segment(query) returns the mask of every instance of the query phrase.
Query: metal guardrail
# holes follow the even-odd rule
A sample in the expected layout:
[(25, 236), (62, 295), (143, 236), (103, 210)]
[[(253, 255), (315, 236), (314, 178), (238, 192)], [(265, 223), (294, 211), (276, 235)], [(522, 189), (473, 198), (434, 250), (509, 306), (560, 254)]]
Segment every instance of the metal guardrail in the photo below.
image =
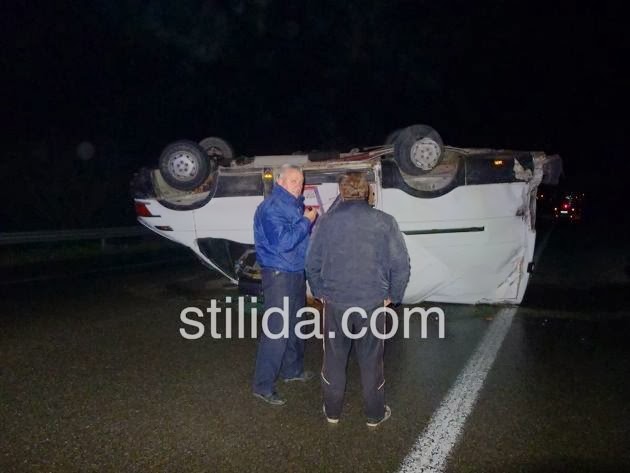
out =
[(116, 238), (135, 237), (140, 236), (151, 235), (154, 233), (143, 226), (140, 225), (131, 227), (118, 227), (87, 229), (64, 230), (54, 231), (17, 232), (7, 233), (0, 233), (0, 246), (5, 245), (51, 242), (70, 241), (93, 240), (101, 240), (102, 244), (106, 239)]

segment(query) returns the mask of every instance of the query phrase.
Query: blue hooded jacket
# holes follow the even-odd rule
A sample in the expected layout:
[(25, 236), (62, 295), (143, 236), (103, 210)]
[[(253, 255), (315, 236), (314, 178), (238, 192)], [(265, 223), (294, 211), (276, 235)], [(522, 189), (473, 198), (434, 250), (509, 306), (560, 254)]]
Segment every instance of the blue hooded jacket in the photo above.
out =
[(265, 199), (257, 208), (254, 219), (254, 233), (257, 261), (261, 267), (274, 269), (286, 272), (304, 272), (306, 253), (311, 225), (310, 220), (303, 216), (304, 208), (302, 196), (296, 198), (283, 187), (275, 185), (270, 196)]

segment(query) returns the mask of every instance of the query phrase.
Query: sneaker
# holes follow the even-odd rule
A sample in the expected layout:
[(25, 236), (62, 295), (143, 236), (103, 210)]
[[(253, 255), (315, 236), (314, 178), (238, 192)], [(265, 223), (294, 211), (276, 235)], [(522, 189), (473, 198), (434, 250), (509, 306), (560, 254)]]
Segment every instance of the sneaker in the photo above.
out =
[(271, 405), (277, 406), (281, 406), (285, 404), (286, 400), (278, 395), (275, 391), (270, 394), (266, 395), (254, 392), (253, 395), (258, 398)]
[(328, 416), (326, 412), (325, 405), (324, 403), (322, 407), (322, 408), (324, 416), (325, 416), (328, 423), (331, 424), (338, 424), (339, 422), (339, 418), (333, 418)]
[(312, 379), (314, 378), (314, 373), (311, 371), (304, 371), (301, 375), (294, 377), (288, 378), (284, 378), (284, 382), (287, 383), (298, 381), (303, 382), (307, 382)]
[(378, 426), (387, 420), (391, 417), (391, 410), (389, 406), (385, 404), (385, 411), (383, 416), (380, 420), (376, 420), (368, 419), (367, 426), (373, 428)]

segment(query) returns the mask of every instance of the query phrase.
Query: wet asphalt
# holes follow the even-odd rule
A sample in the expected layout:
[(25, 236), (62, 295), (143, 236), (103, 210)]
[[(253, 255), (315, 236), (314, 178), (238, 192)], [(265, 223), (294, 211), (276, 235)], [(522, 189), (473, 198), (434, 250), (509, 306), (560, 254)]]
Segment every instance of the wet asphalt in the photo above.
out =
[[(256, 340), (214, 340), (207, 334), (197, 340), (185, 340), (179, 335), (181, 309), (191, 306), (206, 309), (211, 298), (237, 297), (234, 289), (213, 278), (194, 261), (154, 267), (55, 279), (0, 287), (0, 472), (15, 471), (340, 471), (395, 472), (429, 422), (500, 310), (494, 306), (441, 305), (446, 315), (446, 339), (437, 338), (437, 320), (430, 319), (428, 338), (420, 339), (420, 320), (412, 319), (410, 340), (398, 336), (386, 343), (386, 398), (393, 411), (392, 419), (372, 432), (365, 426), (356, 361), (351, 357), (344, 413), (339, 425), (328, 426), (321, 413), (321, 394), (318, 381), (277, 386), (289, 403), (274, 409), (251, 396), (250, 386), (256, 347)], [(629, 344), (628, 276), (625, 265), (629, 254), (622, 237), (599, 241), (588, 228), (555, 227), (524, 300), (517, 313), (444, 469), (449, 472), (498, 471), (630, 471)], [(318, 372), (322, 354), (319, 340), (307, 341), (306, 368)]]

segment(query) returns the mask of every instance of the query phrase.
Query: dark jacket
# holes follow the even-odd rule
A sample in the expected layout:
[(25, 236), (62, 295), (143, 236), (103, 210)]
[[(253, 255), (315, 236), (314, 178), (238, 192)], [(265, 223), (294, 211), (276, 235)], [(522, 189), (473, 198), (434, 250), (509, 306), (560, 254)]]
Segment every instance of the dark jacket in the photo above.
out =
[(366, 201), (343, 201), (332, 211), (322, 217), (312, 236), (307, 256), (306, 271), (311, 290), (316, 297), (339, 304), (367, 308), (378, 307), (388, 297), (395, 303), (401, 302), (409, 278), (410, 270), (409, 257), (403, 237), (394, 218), (390, 215), (369, 206)]
[(254, 219), (254, 233), (257, 261), (261, 267), (275, 269), (286, 272), (304, 272), (305, 259), (311, 223), (304, 215), (303, 197), (297, 198), (279, 185), (275, 185), (270, 196), (265, 199), (257, 208)]

